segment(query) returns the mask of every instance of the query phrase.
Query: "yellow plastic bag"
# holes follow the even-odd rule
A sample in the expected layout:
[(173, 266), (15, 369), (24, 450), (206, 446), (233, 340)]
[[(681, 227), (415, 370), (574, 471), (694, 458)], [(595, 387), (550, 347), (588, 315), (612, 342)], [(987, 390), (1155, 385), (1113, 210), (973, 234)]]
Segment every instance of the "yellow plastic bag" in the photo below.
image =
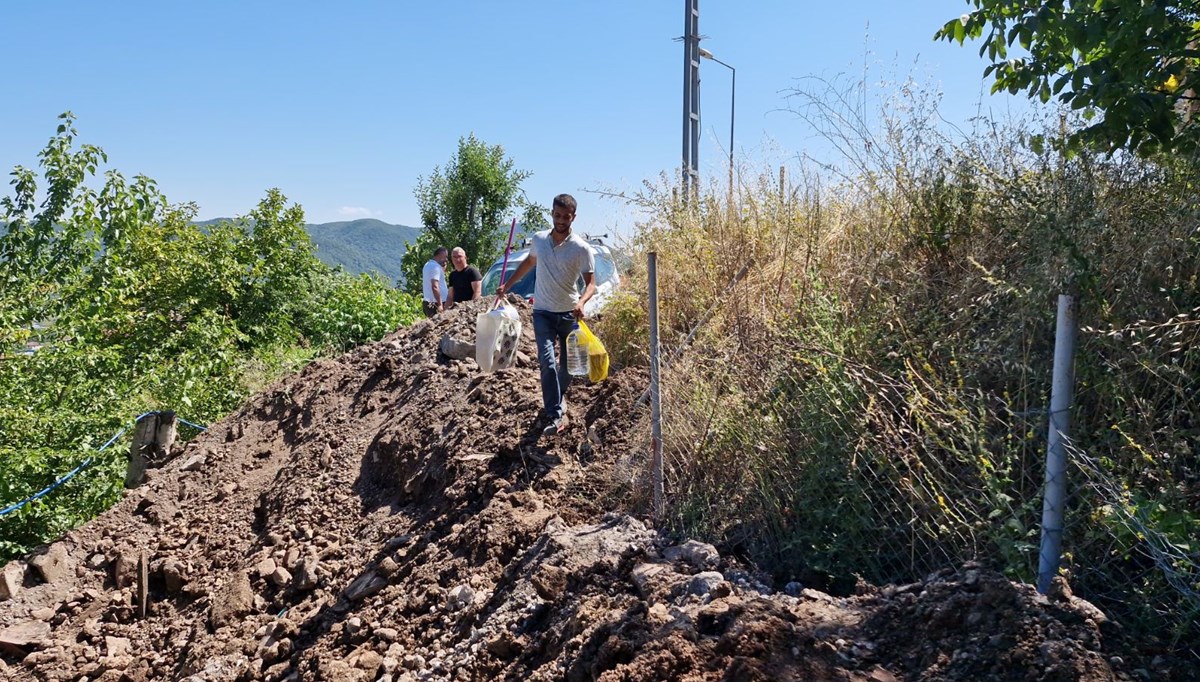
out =
[(600, 340), (581, 319), (579, 323), (579, 335), (580, 343), (587, 349), (589, 360), (589, 379), (593, 382), (603, 381), (608, 375), (609, 363), (609, 356), (604, 346)]

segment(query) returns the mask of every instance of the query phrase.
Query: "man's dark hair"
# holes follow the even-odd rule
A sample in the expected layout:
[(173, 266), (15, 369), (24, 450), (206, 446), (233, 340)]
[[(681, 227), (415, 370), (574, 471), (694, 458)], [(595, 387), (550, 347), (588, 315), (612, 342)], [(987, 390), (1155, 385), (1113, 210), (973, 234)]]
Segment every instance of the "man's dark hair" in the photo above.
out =
[(552, 204), (552, 208), (564, 208), (568, 210), (573, 214), (576, 212), (577, 204), (576, 200), (572, 195), (563, 193), (554, 197)]
[(433, 257), (435, 258), (440, 255), (449, 253), (447, 247), (443, 246), (437, 246), (433, 253)]

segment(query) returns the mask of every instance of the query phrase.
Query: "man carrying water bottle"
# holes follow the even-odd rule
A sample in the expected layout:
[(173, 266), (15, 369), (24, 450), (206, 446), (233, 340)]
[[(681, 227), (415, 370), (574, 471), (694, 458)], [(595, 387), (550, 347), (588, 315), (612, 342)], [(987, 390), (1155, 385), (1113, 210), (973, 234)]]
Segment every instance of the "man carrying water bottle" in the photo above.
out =
[[(534, 234), (530, 252), (508, 281), (497, 289), (497, 296), (501, 297), (532, 268), (536, 267), (533, 320), (540, 369), (544, 411), (547, 424), (543, 430), (543, 435), (558, 435), (566, 429), (567, 419), (564, 396), (571, 378), (567, 369), (566, 340), (578, 320), (583, 318), (584, 306), (595, 292), (594, 273), (594, 255), (585, 240), (571, 232), (571, 224), (575, 218), (577, 202), (570, 194), (560, 194), (553, 199), (552, 210), (553, 229)], [(578, 292), (574, 283), (582, 276), (585, 286), (583, 292)]]

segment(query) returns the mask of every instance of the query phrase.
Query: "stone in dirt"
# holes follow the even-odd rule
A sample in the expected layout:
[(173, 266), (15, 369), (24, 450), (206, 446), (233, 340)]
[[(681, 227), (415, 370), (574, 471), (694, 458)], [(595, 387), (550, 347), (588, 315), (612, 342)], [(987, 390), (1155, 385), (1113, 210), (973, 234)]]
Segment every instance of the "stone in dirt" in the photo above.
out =
[(693, 540), (689, 540), (683, 544), (666, 548), (663, 552), (664, 557), (671, 561), (683, 561), (695, 568), (702, 570), (715, 567), (720, 562), (720, 556), (716, 548), (712, 545)]
[(32, 620), (9, 626), (0, 631), (0, 650), (6, 650), (10, 652), (17, 652), (38, 647), (51, 635), (51, 625), (43, 621)]
[(300, 560), (296, 563), (296, 572), (294, 578), (293, 585), (296, 589), (302, 591), (314, 589), (318, 583), (318, 569), (319, 563), (317, 557), (307, 557)]
[(138, 569), (137, 567), (139, 556), (136, 550), (126, 549), (121, 552), (113, 564), (113, 576), (116, 587), (119, 589), (130, 586), (135, 584), (137, 580)]
[(269, 579), (274, 585), (281, 587), (288, 585), (292, 580), (292, 575), (288, 570), (282, 567), (277, 567), (275, 571), (269, 575)]
[(131, 642), (128, 638), (105, 636), (105, 649), (108, 656), (113, 657), (124, 656), (131, 653)]
[(179, 562), (174, 560), (168, 560), (162, 566), (162, 574), (165, 586), (169, 594), (177, 594), (182, 591), (186, 581), (183, 565)]
[(66, 547), (61, 543), (56, 543), (34, 553), (28, 560), (29, 565), (33, 567), (44, 582), (53, 584), (57, 583), (73, 574), (73, 568)]
[(642, 598), (649, 600), (654, 591), (653, 586), (669, 577), (679, 577), (667, 566), (662, 564), (642, 563), (634, 567), (630, 574), (633, 582)]
[(207, 457), (203, 454), (197, 454), (189, 457), (184, 461), (180, 468), (180, 472), (194, 472), (202, 470), (207, 462)]
[(374, 572), (375, 571), (371, 571), (362, 575), (349, 585), (345, 593), (346, 598), (351, 601), (357, 601), (366, 597), (376, 594), (384, 588), (387, 584), (387, 580)]
[(93, 570), (101, 570), (104, 568), (108, 561), (107, 557), (101, 552), (95, 552), (88, 557), (85, 563), (87, 567)]
[(222, 586), (216, 590), (212, 597), (212, 603), (210, 607), (209, 619), (213, 629), (218, 630), (235, 622), (250, 612), (254, 603), (254, 597), (248, 576), (244, 571), (234, 571)]
[(49, 621), (53, 619), (57, 612), (56, 607), (43, 607), (43, 608), (33, 610), (30, 614), (34, 619), (42, 621)]
[(25, 562), (18, 560), (13, 560), (6, 564), (0, 571), (0, 601), (10, 599), (16, 596), (22, 589), (25, 577)]
[(261, 560), (256, 566), (256, 573), (261, 577), (265, 579), (270, 577), (276, 571), (277, 565), (273, 558), (268, 557)]
[(697, 574), (690, 579), (687, 586), (687, 594), (705, 597), (720, 598), (730, 595), (731, 587), (722, 574), (715, 571), (706, 571)]
[(369, 674), (374, 675), (382, 665), (384, 657), (364, 645), (350, 655), (346, 662), (353, 667), (365, 671)]
[(459, 585), (451, 590), (447, 596), (447, 606), (450, 611), (457, 611), (470, 606), (474, 599), (475, 593), (473, 589), (468, 585)]

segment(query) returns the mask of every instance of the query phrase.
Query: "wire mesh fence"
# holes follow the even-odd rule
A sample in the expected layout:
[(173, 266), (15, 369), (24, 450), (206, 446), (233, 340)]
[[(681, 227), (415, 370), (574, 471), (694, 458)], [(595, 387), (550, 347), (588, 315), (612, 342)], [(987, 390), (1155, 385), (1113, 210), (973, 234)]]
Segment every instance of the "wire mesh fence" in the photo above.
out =
[[(1195, 533), (1179, 527), (1172, 511), (1160, 501), (1149, 503), (1147, 496), (1129, 489), (1116, 473), (1106, 468), (1103, 459), (1071, 446), (1070, 454), (1080, 499), (1080, 518), (1066, 528), (1073, 552), (1067, 565), (1075, 580), (1096, 602), (1118, 609), (1124, 620), (1166, 625), (1166, 635), (1173, 646), (1188, 650), (1200, 661), (1200, 554)], [(1106, 529), (1108, 533), (1096, 532), (1096, 525)]]
[[(734, 544), (752, 543), (751, 528), (761, 547), (746, 546), (752, 555), (776, 547), (787, 555), (766, 558), (800, 570), (813, 562), (829, 573), (859, 573), (874, 581), (903, 581), (962, 561), (1001, 552), (1014, 558), (1031, 555), (1036, 546), (1036, 504), (1041, 470), (1029, 460), (1037, 454), (1022, 438), (999, 442), (987, 431), (1016, 426), (1031, 434), (1025, 419), (1010, 416), (1003, 424), (979, 392), (934, 385), (914, 371), (891, 376), (825, 351), (795, 349), (790, 366), (744, 373), (730, 363), (695, 359), (666, 373), (664, 438), (667, 452), (668, 488), (688, 503), (676, 511), (690, 526), (698, 522), (717, 532), (743, 534)], [(740, 530), (716, 527), (731, 518), (743, 523)], [(988, 445), (1005, 445), (998, 453)]]
[[(980, 359), (946, 352), (936, 364), (918, 355), (864, 358), (818, 325), (805, 331), (737, 323), (737, 308), (749, 302), (732, 300), (723, 328), (662, 372), (663, 442), (668, 524), (713, 538), (776, 574), (830, 590), (849, 589), (858, 575), (875, 584), (907, 582), (966, 561), (981, 561), (1020, 581), (1035, 581), (1045, 479), (1050, 363), (1031, 368), (1045, 376), (1019, 392), (980, 387)], [(1200, 536), (1197, 532), (1197, 425), (1179, 421), (1178, 402), (1195, 394), (1195, 373), (1170, 371), (1171, 366), (1196, 367), (1187, 349), (1195, 327), (1170, 335), (1158, 324), (1164, 347), (1156, 350), (1094, 330), (1083, 330), (1082, 389), (1076, 409), (1078, 436), (1070, 441), (1062, 566), (1076, 590), (1125, 622), (1140, 621), (1194, 655), (1200, 654)], [(1111, 408), (1115, 389), (1096, 380), (1106, 367), (1141, 363), (1139, 378), (1125, 372), (1122, 400), (1139, 407), (1119, 415)], [(1127, 429), (1153, 441), (1151, 445), (1118, 435)]]

